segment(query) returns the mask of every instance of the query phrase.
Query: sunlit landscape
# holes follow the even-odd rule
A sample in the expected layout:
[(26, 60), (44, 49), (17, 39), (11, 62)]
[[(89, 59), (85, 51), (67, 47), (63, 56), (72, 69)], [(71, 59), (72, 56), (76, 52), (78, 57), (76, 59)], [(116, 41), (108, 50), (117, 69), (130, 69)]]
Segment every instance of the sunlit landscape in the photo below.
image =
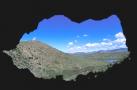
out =
[(81, 74), (86, 75), (90, 72), (104, 72), (109, 68), (113, 67), (114, 64), (118, 64), (122, 62), (122, 61), (129, 56), (128, 48), (126, 45), (126, 39), (123, 33), (121, 24), (117, 16), (113, 15), (105, 19), (96, 21), (96, 20), (89, 19), (82, 22), (78, 23), (72, 21), (68, 18), (63, 15), (56, 15), (52, 17), (47, 19), (44, 19), (40, 22), (35, 30), (29, 34), (24, 34), (21, 39), (20, 42), (15, 49), (8, 51), (3, 51), (13, 58), (13, 62), (19, 69), (25, 68), (29, 69), (34, 75), (35, 77), (40, 78), (48, 79), (55, 78), (59, 75), (63, 75), (63, 79), (67, 81), (71, 80), (75, 80), (77, 76)]

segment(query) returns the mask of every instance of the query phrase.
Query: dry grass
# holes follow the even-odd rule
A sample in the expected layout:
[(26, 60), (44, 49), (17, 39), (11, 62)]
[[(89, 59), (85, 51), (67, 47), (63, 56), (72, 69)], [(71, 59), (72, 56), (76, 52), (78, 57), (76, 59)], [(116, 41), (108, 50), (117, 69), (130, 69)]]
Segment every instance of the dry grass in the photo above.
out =
[(112, 59), (122, 60), (128, 56), (128, 53), (110, 53), (94, 54), (82, 56), (77, 56), (64, 53), (52, 47), (42, 43), (38, 41), (31, 41), (27, 42), (20, 42), (16, 49), (8, 51), (3, 51), (12, 57), (13, 59), (14, 64), (19, 68), (27, 68), (37, 77), (42, 78), (40, 77), (47, 79), (54, 78), (58, 75), (63, 75), (65, 81), (66, 80), (70, 80), (74, 79), (80, 74), (86, 74), (89, 72), (100, 72), (105, 71), (111, 66), (109, 63), (102, 61), (96, 61), (99, 60)]

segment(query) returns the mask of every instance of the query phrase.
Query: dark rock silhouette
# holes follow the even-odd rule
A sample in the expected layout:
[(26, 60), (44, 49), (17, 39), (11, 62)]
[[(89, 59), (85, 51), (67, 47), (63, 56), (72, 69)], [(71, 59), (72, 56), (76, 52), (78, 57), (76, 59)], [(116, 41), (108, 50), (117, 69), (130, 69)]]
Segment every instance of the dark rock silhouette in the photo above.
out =
[[(122, 88), (129, 88), (131, 89), (136, 87), (135, 83), (133, 83), (137, 81), (136, 67), (137, 69), (137, 62), (135, 59), (136, 45), (134, 39), (135, 41), (136, 35), (136, 10), (136, 6), (137, 6), (135, 2), (128, 0), (130, 1), (102, 0), (103, 1), (96, 0), (92, 1), (90, 0), (86, 1), (84, 0), (72, 1), (68, 0), (68, 1), (64, 0), (51, 2), (50, 0), (45, 2), (26, 1), (13, 0), (9, 1), (3, 0), (0, 4), (0, 24), (1, 28), (0, 33), (0, 61), (1, 59), (0, 66), (1, 71), (0, 78), (0, 83), (1, 87), (0, 88), (5, 88), (5, 90), (9, 88), (11, 89), (15, 89), (24, 88), (30, 89), (53, 88), (72, 88), (72, 86), (75, 90), (77, 88), (81, 88), (88, 89), (86, 88), (107, 89), (111, 89), (108, 87), (113, 87), (113, 89)], [(38, 79), (34, 78), (32, 74), (27, 70), (19, 70), (13, 65), (10, 57), (2, 53), (2, 50), (7, 50), (15, 48), (23, 34), (26, 32), (28, 33), (34, 30), (37, 26), (38, 22), (44, 18), (47, 18), (57, 14), (62, 14), (77, 22), (83, 21), (84, 20), (90, 18), (98, 20), (105, 18), (111, 15), (112, 14), (116, 14), (120, 18), (122, 26), (123, 26), (123, 31), (127, 41), (127, 45), (130, 52), (131, 61), (127, 60), (119, 65), (116, 65), (105, 73), (99, 73), (96, 79), (94, 78), (89, 79), (86, 77), (92, 76), (92, 72), (91, 75), (83, 76), (79, 76), (78, 81), (76, 82), (70, 81), (72, 82), (64, 82), (61, 77), (55, 80), (48, 80)]]

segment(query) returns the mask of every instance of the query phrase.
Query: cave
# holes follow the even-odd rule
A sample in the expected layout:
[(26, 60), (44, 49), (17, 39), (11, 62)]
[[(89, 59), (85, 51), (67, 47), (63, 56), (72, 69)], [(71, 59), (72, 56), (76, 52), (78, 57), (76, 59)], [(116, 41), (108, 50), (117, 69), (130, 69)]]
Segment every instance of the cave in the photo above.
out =
[[(94, 88), (99, 89), (112, 87), (116, 89), (116, 88), (120, 87), (125, 88), (135, 88), (136, 86), (134, 82), (135, 82), (137, 78), (135, 70), (137, 62), (135, 60), (135, 51), (136, 51), (134, 38), (136, 37), (135, 32), (136, 26), (135, 21), (136, 23), (136, 15), (134, 9), (136, 7), (135, 2), (131, 1), (114, 1), (110, 0), (98, 1), (99, 0), (91, 1), (86, 1), (82, 0), (78, 1), (53, 1), (55, 2), (49, 1), (44, 2), (26, 1), (28, 2), (23, 1), (19, 1), (15, 0), (16, 1), (3, 1), (0, 6), (1, 14), (0, 20), (1, 24), (0, 37), (1, 44), (0, 51), (1, 49), (0, 55), (1, 61), (0, 65), (1, 71), (0, 83), (3, 88), (8, 88), (7, 85), (8, 87), (17, 89), (20, 88), (38, 89), (45, 88), (79, 88)], [(79, 76), (77, 82), (72, 82), (74, 81), (67, 82), (63, 81), (61, 76), (59, 76), (55, 81), (54, 79), (50, 80), (37, 79), (26, 69), (19, 70), (14, 66), (12, 61), (11, 58), (2, 52), (4, 50), (9, 50), (15, 48), (23, 34), (32, 32), (37, 26), (39, 21), (43, 20), (42, 19), (51, 17), (54, 15), (59, 15), (62, 14), (68, 17), (72, 20), (76, 22), (80, 22), (87, 19), (91, 18), (97, 20), (103, 19), (108, 17), (113, 14), (117, 15), (119, 18), (121, 22), (121, 24), (123, 28), (123, 32), (126, 38), (126, 45), (128, 46), (128, 50), (131, 52), (129, 58), (130, 60), (126, 60), (122, 63), (114, 66), (105, 73), (99, 73), (97, 74), (97, 78), (90, 78), (92, 75), (92, 73), (86, 76)]]

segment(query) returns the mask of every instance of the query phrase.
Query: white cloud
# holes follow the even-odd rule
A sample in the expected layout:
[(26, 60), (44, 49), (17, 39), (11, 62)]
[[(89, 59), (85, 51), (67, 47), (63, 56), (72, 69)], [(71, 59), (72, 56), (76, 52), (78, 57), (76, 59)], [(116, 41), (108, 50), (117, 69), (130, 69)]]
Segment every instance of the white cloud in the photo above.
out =
[(71, 49), (73, 48), (71, 47), (74, 47), (77, 42), (77, 40), (75, 40), (73, 41), (68, 43), (67, 47)]
[(32, 41), (36, 40), (36, 37), (34, 37), (33, 36)]
[(87, 34), (83, 34), (84, 38), (85, 37), (89, 36)]
[(122, 32), (120, 32), (115, 35), (116, 40), (114, 40), (114, 43), (121, 43), (125, 44), (126, 40), (125, 37)]
[(104, 45), (108, 46), (112, 45), (112, 42), (101, 42), (100, 44), (104, 46)]
[(99, 45), (99, 43), (88, 43), (84, 45), (87, 47), (94, 47)]
[(82, 47), (84, 46), (75, 46), (68, 49), (69, 54), (70, 53), (81, 52), (85, 52), (85, 49), (87, 49)]
[(78, 38), (83, 37), (87, 37), (89, 35), (86, 34), (82, 34), (84, 35), (77, 35), (76, 37)]
[[(127, 47), (125, 43), (126, 41), (126, 40), (122, 32), (117, 33), (114, 37), (115, 37), (115, 40), (105, 39), (104, 38), (101, 42), (97, 42), (91, 43), (90, 42), (83, 45), (82, 45), (77, 46), (79, 45), (75, 46), (77, 45), (70, 47), (72, 48), (68, 48), (68, 52), (72, 53), (79, 52), (88, 52), (102, 50), (109, 50), (121, 48), (126, 48)], [(71, 43), (68, 44), (73, 45), (75, 44), (71, 42)]]
[(118, 38), (124, 38), (124, 36), (122, 32), (120, 32), (116, 34), (115, 37)]
[(68, 45), (71, 46), (75, 44), (73, 42), (69, 42)]
[(110, 39), (108, 39), (104, 38), (103, 41), (110, 41)]
[(117, 39), (113, 42), (118, 43), (125, 43), (126, 41), (126, 39), (124, 38), (122, 39)]

